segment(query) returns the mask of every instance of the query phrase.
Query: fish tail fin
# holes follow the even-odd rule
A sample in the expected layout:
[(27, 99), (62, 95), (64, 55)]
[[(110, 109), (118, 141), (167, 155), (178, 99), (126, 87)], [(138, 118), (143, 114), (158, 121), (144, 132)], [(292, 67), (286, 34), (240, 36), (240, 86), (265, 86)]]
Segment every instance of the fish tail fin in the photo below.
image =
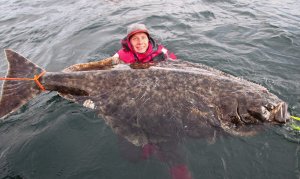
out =
[(10, 49), (5, 49), (5, 53), (8, 64), (8, 69), (7, 74), (5, 78), (1, 78), (1, 80), (4, 80), (2, 87), (2, 91), (0, 99), (0, 118), (4, 117), (13, 112), (29, 101), (37, 95), (43, 91), (37, 85), (39, 82), (35, 75), (37, 74), (41, 74), (44, 70), (33, 63), (24, 57)]

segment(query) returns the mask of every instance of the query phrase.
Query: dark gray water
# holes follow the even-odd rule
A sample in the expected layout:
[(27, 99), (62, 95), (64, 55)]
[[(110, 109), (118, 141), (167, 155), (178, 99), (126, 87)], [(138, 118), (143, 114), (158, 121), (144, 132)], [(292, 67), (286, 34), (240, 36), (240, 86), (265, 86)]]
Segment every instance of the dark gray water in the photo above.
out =
[[(264, 1), (246, 0), (242, 1), (234, 0), (189, 0), (185, 1), (173, 0), (145, 1), (119, 0), (104, 0), (100, 1), (84, 0), (0, 0), (0, 76), (5, 76), (7, 67), (2, 49), (11, 48), (22, 54), (49, 71), (59, 71), (72, 64), (97, 60), (113, 55), (120, 47), (119, 41), (126, 33), (127, 25), (138, 22), (145, 23), (149, 28), (155, 38), (182, 59), (198, 63), (203, 63), (231, 74), (262, 84), (289, 104), (289, 112), (300, 117), (300, 0), (276, 0)], [(94, 112), (60, 98), (55, 92), (44, 94), (33, 100), (16, 113), (0, 123), (0, 178), (49, 179), (58, 178), (83, 179), (164, 179), (169, 178), (167, 166), (154, 158), (133, 162), (124, 159), (121, 153), (117, 138)], [(188, 165), (195, 179), (206, 178), (279, 178), (300, 179), (300, 134), (290, 131), (288, 127), (271, 127), (265, 132), (253, 137), (224, 137), (209, 145), (205, 139), (187, 140), (184, 149)]]

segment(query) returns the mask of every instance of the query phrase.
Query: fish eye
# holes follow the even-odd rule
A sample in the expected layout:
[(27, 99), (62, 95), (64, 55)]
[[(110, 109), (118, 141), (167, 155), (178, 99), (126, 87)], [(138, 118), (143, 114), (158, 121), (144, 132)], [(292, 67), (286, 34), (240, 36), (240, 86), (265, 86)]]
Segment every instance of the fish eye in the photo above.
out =
[(264, 120), (268, 120), (270, 116), (270, 111), (266, 106), (262, 106), (261, 109), (262, 119)]
[(265, 105), (264, 107), (269, 111), (273, 110), (274, 109), (274, 105), (273, 105), (269, 103), (270, 104)]

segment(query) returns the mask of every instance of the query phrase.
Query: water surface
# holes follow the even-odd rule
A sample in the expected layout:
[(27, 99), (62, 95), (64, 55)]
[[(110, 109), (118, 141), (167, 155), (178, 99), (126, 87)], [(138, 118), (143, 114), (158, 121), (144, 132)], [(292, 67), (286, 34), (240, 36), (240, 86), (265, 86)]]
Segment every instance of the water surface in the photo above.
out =
[[(202, 63), (242, 78), (261, 84), (289, 104), (289, 111), (294, 115), (300, 116), (300, 4), (297, 0), (276, 0), (263, 1), (247, 0), (243, 1), (233, 0), (189, 0), (185, 1), (175, 0), (134, 1), (130, 0), (105, 0), (101, 1), (81, 0), (12, 0), (8, 1), (0, 0), (0, 76), (5, 76), (7, 67), (3, 50), (10, 47), (49, 71), (59, 71), (72, 64), (99, 60), (113, 55), (120, 47), (119, 41), (126, 35), (126, 28), (129, 24), (138, 22), (146, 24), (154, 37), (181, 59), (198, 63)], [(153, 158), (136, 162), (130, 162), (121, 155), (118, 139), (94, 112), (63, 99), (53, 92), (48, 92), (36, 98), (16, 113), (0, 123), (0, 178), (16, 177), (27, 179), (79, 178), (134, 179), (164, 179), (169, 177), (166, 165)], [(204, 139), (187, 139), (184, 148), (189, 167), (195, 178), (300, 178), (300, 157), (299, 134), (289, 131), (287, 127), (273, 127), (254, 137), (224, 137), (211, 144)]]

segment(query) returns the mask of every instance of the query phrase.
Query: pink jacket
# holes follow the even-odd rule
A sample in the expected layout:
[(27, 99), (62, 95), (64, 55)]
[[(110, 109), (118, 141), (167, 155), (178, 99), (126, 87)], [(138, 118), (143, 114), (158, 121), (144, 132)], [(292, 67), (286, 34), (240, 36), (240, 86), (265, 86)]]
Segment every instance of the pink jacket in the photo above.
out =
[(156, 43), (150, 36), (149, 39), (149, 46), (146, 52), (142, 54), (138, 53), (137, 53), (134, 51), (132, 46), (126, 36), (121, 42), (122, 46), (122, 50), (121, 48), (117, 53), (119, 57), (123, 62), (128, 63), (140, 62), (143, 63), (153, 61), (160, 61), (165, 60), (169, 58), (174, 59), (176, 59), (176, 57), (173, 53), (169, 53), (168, 50), (161, 45)]

